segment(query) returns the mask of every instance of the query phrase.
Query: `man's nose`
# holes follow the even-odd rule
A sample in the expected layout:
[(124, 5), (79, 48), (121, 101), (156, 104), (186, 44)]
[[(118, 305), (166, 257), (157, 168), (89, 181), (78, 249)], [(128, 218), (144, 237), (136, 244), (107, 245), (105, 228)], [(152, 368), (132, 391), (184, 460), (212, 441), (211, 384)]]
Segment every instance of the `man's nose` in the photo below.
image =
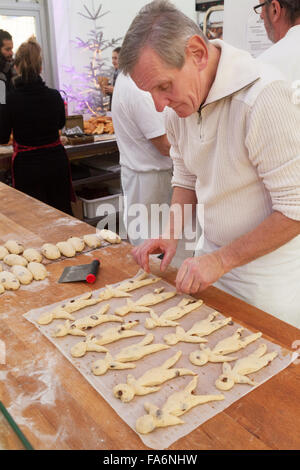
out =
[(166, 97), (159, 96), (161, 97), (154, 97), (153, 95), (153, 99), (155, 107), (158, 112), (162, 112), (167, 105), (168, 107), (169, 101)]

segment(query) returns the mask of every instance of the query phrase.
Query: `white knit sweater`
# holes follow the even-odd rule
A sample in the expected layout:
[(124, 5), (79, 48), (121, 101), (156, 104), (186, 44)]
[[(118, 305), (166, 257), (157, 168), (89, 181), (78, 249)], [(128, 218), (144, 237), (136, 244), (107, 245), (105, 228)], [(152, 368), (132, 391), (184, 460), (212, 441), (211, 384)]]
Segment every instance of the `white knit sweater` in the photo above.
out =
[(300, 220), (300, 107), (292, 104), (290, 88), (281, 79), (281, 75), (271, 67), (261, 64), (245, 52), (234, 48), (217, 39), (213, 44), (222, 49), (217, 75), (200, 115), (196, 113), (187, 118), (180, 119), (173, 110), (168, 110), (167, 119), (167, 133), (172, 146), (171, 153), (174, 163), (173, 185), (196, 190), (198, 202), (204, 204), (205, 218), (205, 237), (217, 245), (222, 246), (253, 229), (275, 210), (279, 211), (291, 219)]

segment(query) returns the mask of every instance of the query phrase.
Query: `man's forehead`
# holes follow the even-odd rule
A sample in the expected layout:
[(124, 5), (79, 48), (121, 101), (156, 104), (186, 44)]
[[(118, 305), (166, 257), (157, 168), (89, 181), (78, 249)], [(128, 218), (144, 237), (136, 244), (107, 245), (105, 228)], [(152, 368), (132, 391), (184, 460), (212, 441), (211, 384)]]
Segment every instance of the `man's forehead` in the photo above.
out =
[(131, 74), (131, 77), (138, 87), (146, 91), (150, 91), (151, 88), (158, 86), (168, 80), (172, 69), (165, 63), (153, 49), (149, 47), (144, 47), (141, 52), (138, 61)]
[(4, 39), (2, 43), (2, 47), (12, 49), (13, 47), (13, 42), (12, 40)]

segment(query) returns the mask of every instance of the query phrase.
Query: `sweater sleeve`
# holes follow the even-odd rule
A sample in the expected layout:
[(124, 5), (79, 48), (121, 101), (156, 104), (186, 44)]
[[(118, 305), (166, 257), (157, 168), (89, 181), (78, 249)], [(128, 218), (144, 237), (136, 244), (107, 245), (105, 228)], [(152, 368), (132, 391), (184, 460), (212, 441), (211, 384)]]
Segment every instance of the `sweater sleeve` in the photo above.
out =
[(10, 115), (8, 107), (8, 105), (2, 105), (1, 103), (0, 108), (0, 144), (4, 144), (8, 143), (11, 133), (12, 127)]
[(249, 153), (249, 157), (270, 194), (273, 210), (277, 211), (294, 220), (300, 220), (300, 106), (293, 104), (292, 92), (286, 83), (277, 81), (264, 88), (251, 109), (248, 116), (246, 143)]
[(179, 129), (174, 122), (174, 116), (172, 120), (172, 111), (168, 111), (166, 114), (166, 130), (168, 139), (171, 146), (170, 152), (170, 156), (173, 162), (173, 170), (172, 187), (180, 187), (191, 190), (195, 190), (196, 179), (195, 175), (189, 172), (184, 163), (179, 147), (178, 143), (179, 135)]

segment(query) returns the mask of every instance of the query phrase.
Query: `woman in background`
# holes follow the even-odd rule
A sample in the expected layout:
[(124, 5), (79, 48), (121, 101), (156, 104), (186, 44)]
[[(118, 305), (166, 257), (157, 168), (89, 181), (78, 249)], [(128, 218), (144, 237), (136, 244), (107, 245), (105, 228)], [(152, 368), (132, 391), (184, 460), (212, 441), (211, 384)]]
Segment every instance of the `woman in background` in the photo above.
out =
[(15, 57), (15, 64), (17, 75), (14, 81), (14, 88), (7, 96), (7, 104), (0, 107), (0, 144), (7, 143), (12, 131), (14, 138), (14, 154), (12, 160), (12, 175), (13, 187), (65, 213), (72, 214), (71, 207), (71, 183), (68, 159), (64, 148), (60, 141), (59, 132), (65, 124), (65, 113), (64, 102), (58, 91), (47, 87), (40, 76), (42, 64), (41, 48), (33, 37), (19, 47)]

